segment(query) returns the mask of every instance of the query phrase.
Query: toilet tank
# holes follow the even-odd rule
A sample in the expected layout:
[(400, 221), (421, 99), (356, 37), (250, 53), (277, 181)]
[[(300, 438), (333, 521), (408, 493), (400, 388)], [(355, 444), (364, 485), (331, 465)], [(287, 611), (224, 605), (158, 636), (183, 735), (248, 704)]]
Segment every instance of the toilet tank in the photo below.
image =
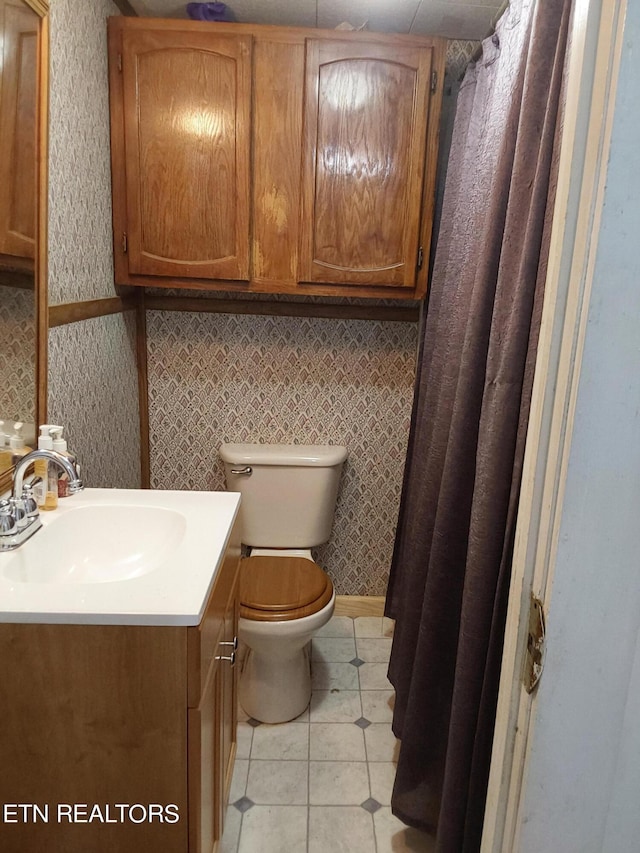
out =
[(224, 463), (227, 490), (241, 492), (242, 542), (252, 547), (291, 548), (309, 548), (326, 542), (330, 537), (342, 465), (347, 456), (347, 449), (341, 446), (228, 443), (220, 446), (220, 455)]

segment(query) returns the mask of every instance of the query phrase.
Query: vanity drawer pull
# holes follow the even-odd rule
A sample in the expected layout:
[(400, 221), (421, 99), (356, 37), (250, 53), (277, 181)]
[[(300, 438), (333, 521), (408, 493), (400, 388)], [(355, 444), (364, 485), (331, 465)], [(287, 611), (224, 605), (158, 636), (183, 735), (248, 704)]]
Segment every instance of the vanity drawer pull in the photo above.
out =
[(224, 661), (229, 661), (232, 668), (235, 664), (236, 660), (236, 650), (232, 651), (230, 656), (218, 655), (215, 656), (215, 660)]

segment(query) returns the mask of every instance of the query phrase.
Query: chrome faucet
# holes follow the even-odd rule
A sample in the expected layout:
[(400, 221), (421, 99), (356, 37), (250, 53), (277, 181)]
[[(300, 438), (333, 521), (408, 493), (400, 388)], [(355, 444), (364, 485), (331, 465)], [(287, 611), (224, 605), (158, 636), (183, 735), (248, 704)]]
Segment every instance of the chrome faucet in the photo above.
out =
[(33, 462), (38, 459), (44, 459), (53, 462), (67, 474), (69, 478), (68, 490), (70, 494), (74, 494), (82, 490), (84, 486), (78, 475), (77, 471), (74, 465), (70, 462), (68, 458), (54, 450), (42, 449), (37, 449), (25, 455), (15, 466), (13, 484), (13, 499), (18, 499), (22, 498), (24, 473)]
[(18, 547), (38, 530), (42, 525), (31, 484), (24, 484), (24, 475), (29, 466), (37, 459), (45, 459), (57, 465), (69, 477), (68, 492), (73, 495), (85, 488), (78, 475), (77, 469), (69, 459), (56, 451), (45, 449), (37, 449), (25, 455), (17, 464), (14, 471), (13, 490), (11, 498), (7, 500), (0, 500), (0, 551), (12, 550)]

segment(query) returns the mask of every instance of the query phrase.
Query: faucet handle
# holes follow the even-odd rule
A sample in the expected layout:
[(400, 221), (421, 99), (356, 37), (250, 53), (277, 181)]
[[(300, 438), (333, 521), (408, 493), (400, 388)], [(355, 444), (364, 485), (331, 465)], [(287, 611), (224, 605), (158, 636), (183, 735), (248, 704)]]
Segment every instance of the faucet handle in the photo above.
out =
[(13, 517), (17, 530), (22, 530), (29, 524), (23, 498), (12, 497), (9, 502), (10, 504)]
[(33, 493), (33, 486), (42, 481), (38, 477), (33, 482), (24, 484), (21, 500), (27, 519), (38, 517), (39, 512), (37, 503)]
[(13, 507), (10, 501), (3, 498), (0, 502), (0, 534), (10, 534), (15, 532), (17, 528), (15, 519), (13, 513)]

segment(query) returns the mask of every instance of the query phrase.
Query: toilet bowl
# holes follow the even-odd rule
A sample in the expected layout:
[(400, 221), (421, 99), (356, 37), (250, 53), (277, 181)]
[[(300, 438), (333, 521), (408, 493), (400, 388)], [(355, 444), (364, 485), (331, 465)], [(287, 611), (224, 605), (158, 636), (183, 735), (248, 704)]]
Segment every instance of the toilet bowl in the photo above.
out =
[[(241, 565), (241, 602), (238, 635), (248, 649), (243, 661), (239, 689), (240, 705), (250, 717), (268, 723), (284, 722), (298, 717), (308, 706), (311, 694), (310, 643), (313, 635), (330, 620), (334, 610), (335, 594), (330, 580), (319, 566), (312, 561), (311, 554), (301, 557), (284, 551), (267, 554), (262, 550), (259, 557), (253, 552)], [(305, 578), (306, 582), (298, 585), (296, 575), (301, 573), (305, 562), (312, 568), (312, 578)], [(255, 593), (261, 586), (259, 579), (262, 574), (269, 594), (257, 603)], [(268, 582), (277, 574), (286, 581), (276, 588)]]
[(240, 673), (239, 702), (249, 717), (268, 723), (286, 722), (300, 715), (308, 705), (311, 696), (310, 643), (313, 634), (329, 621), (334, 611), (335, 593), (329, 577), (313, 560), (310, 548), (329, 540), (342, 465), (347, 455), (346, 448), (337, 446), (224, 444), (219, 450), (225, 466), (227, 489), (241, 492), (242, 541), (251, 551), (241, 564), (239, 638), (246, 648)]

